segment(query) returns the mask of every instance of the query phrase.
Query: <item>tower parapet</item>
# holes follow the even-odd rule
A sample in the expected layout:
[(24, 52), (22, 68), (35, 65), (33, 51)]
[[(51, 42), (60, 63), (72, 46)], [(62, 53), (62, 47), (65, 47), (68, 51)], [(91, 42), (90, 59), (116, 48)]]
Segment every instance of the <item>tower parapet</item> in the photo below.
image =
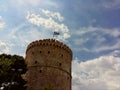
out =
[(31, 48), (37, 46), (41, 45), (39, 46), (43, 45), (46, 46), (44, 45), (48, 46), (46, 45), (58, 47), (64, 49), (68, 52), (71, 53), (72, 56), (72, 52), (70, 48), (61, 42), (57, 41), (59, 40), (51, 39), (42, 39), (44, 40), (40, 40), (34, 41), (28, 45), (26, 52)]
[[(28, 45), (26, 52), (26, 60), (25, 58), (28, 68), (28, 72), (26, 73), (28, 82), (28, 90), (71, 90), (71, 68), (72, 52), (70, 48), (64, 44), (54, 39), (46, 39), (42, 40), (34, 41)], [(52, 89), (47, 89), (47, 88), (51, 88)]]

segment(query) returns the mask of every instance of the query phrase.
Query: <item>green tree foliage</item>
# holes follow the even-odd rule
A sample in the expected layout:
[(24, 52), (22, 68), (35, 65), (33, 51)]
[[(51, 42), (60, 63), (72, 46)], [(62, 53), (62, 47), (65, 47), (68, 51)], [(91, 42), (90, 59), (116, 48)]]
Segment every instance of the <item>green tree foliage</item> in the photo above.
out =
[[(7, 83), (7, 85), (9, 81), (10, 84), (8, 88), (8, 86), (3, 90), (25, 90), (25, 86), (24, 86), (26, 83), (26, 81), (20, 76), (26, 72), (27, 68), (26, 69), (27, 65), (25, 63), (24, 58), (22, 56), (14, 55), (1, 54), (0, 57), (0, 83), (1, 87), (4, 82), (4, 84)], [(13, 84), (14, 83), (16, 84)]]

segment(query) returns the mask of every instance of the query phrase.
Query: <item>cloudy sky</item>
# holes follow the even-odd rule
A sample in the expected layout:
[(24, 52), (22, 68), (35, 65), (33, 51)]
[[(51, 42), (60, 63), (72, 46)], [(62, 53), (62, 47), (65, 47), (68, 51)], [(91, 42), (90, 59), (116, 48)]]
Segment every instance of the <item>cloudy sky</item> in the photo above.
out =
[(54, 37), (55, 38), (66, 44), (71, 48), (73, 52), (72, 71), (72, 90), (120, 90), (120, 33), (120, 0), (0, 0), (0, 53), (15, 54), (21, 55), (25, 56), (25, 51), (28, 44), (34, 40), (37, 40), (47, 38), (53, 38), (53, 33), (56, 31), (60, 33), (60, 35)]

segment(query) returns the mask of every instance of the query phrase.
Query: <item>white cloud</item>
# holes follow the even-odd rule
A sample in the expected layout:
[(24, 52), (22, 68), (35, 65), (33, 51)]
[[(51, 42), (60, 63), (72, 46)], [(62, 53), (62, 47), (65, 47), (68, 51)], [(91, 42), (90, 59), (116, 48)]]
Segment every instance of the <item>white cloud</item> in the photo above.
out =
[(0, 29), (3, 29), (5, 25), (5, 23), (1, 22), (0, 23)]
[(23, 0), (25, 1), (21, 0), (15, 0), (17, 1), (12, 0), (10, 1), (12, 5), (12, 3), (19, 5), (17, 6), (22, 6), (20, 7), (27, 5), (28, 4), (33, 5), (37, 5), (42, 1), (40, 0)]
[(11, 44), (5, 43), (7, 42), (0, 41), (0, 53), (10, 53), (10, 50)]
[(64, 19), (59, 12), (54, 12), (47, 10), (42, 9), (42, 13), (46, 16), (50, 18), (52, 18), (58, 20), (62, 22)]
[[(13, 40), (15, 44), (15, 41), (17, 43), (16, 46), (19, 45), (24, 47), (25, 45), (30, 43), (31, 41), (44, 38), (46, 37), (45, 34), (47, 34), (42, 31), (40, 32), (40, 31), (33, 27), (28, 27), (27, 24), (24, 23), (20, 25), (15, 27), (16, 28), (12, 28), (11, 31), (8, 36), (12, 39), (10, 40)], [(28, 28), (25, 28), (26, 26)], [(42, 32), (44, 33), (42, 34), (41, 32)], [(23, 29), (24, 27), (24, 30), (21, 29)]]
[(20, 32), (18, 31), (26, 25), (24, 24), (19, 24), (21, 25), (17, 26), (16, 27), (11, 29), (11, 31), (8, 36), (12, 38), (13, 39), (17, 39), (18, 37), (16, 34), (16, 32)]
[(100, 29), (104, 34), (109, 35), (113, 37), (119, 37), (120, 35), (120, 28), (116, 28), (108, 29), (102, 28)]
[(31, 4), (36, 5), (40, 4), (42, 0), (27, 0), (25, 1)]
[(96, 46), (92, 48), (94, 50), (92, 51), (98, 52), (108, 50), (116, 50), (120, 48), (120, 43), (119, 38), (114, 45), (102, 45), (102, 43), (100, 47), (100, 44), (98, 49), (98, 46)]
[(4, 28), (5, 27), (5, 23), (3, 21), (1, 15), (0, 18), (0, 30)]
[(6, 11), (7, 9), (7, 7), (5, 5), (1, 4), (0, 5), (0, 11), (1, 13)]
[(67, 33), (64, 33), (63, 36), (65, 38), (69, 38), (71, 36)]
[[(17, 0), (15, 1), (15, 0), (8, 0), (8, 2), (7, 2), (9, 4), (9, 7), (13, 7), (19, 10), (18, 10), (23, 13), (24, 11), (31, 10), (31, 9), (33, 10), (34, 9), (36, 8), (36, 9), (39, 9), (39, 8), (50, 8), (50, 7), (53, 8), (54, 7), (54, 8), (58, 8), (59, 6), (58, 3), (55, 2), (55, 0), (52, 0), (52, 1), (51, 0), (45, 0), (45, 1), (44, 0)], [(37, 7), (37, 8), (36, 7)]]
[(39, 25), (43, 26), (48, 29), (52, 29), (53, 31), (57, 31), (68, 32), (69, 31), (68, 27), (63, 24), (60, 24), (56, 22), (51, 18), (50, 17), (48, 18), (44, 18), (39, 15), (35, 14), (32, 14), (28, 13), (27, 18), (29, 22), (38, 26), (41, 26)]
[(78, 30), (77, 31), (75, 34), (82, 35), (87, 33), (96, 31), (102, 28), (90, 26), (88, 27), (82, 27)]
[[(62, 23), (59, 23), (55, 21), (53, 17), (54, 15), (55, 13), (56, 15), (56, 12), (52, 13), (51, 11), (46, 11), (51, 13), (49, 13), (47, 18), (42, 17), (40, 14), (36, 14), (28, 12), (27, 19), (29, 22), (40, 27), (40, 26), (45, 28), (47, 30), (52, 30), (54, 32), (55, 31), (60, 32), (60, 38), (62, 39), (66, 39), (70, 37), (69, 30), (67, 26)], [(56, 18), (56, 19), (60, 20), (62, 19), (59, 19), (63, 17), (58, 15)], [(45, 12), (43, 13), (47, 15), (47, 13)]]
[[(110, 29), (106, 28), (96, 27), (88, 26), (90, 27), (83, 27), (78, 30), (73, 34), (76, 35), (81, 39), (76, 38), (74, 41), (74, 44), (81, 47), (82, 45), (82, 49), (83, 47), (85, 51), (86, 50), (90, 52), (99, 52), (109, 50), (113, 50), (117, 49), (116, 50), (120, 48), (120, 43), (119, 39), (120, 35), (120, 28), (114, 28)], [(91, 43), (93, 45), (90, 47), (86, 47), (85, 44), (89, 43), (87, 44)], [(111, 40), (110, 42), (111, 39), (109, 39), (112, 38), (112, 42)], [(109, 38), (107, 37), (111, 37)]]
[(120, 0), (110, 0), (105, 2), (104, 1), (103, 6), (106, 8), (110, 8), (111, 9), (112, 8), (117, 9), (115, 8), (120, 8)]
[(115, 28), (109, 29), (100, 27), (96, 27), (90, 26), (88, 27), (83, 27), (76, 31), (78, 32), (74, 33), (77, 35), (83, 35), (87, 33), (101, 33), (105, 35), (109, 35), (115, 37), (116, 37), (120, 36), (120, 28)]
[(115, 50), (108, 55), (112, 55), (116, 57), (119, 56), (120, 56), (120, 50)]
[(73, 60), (72, 65), (72, 89), (75, 90), (120, 90), (120, 83), (119, 85), (120, 81), (120, 59), (119, 57), (109, 56), (102, 56), (93, 60), (91, 60), (84, 62), (79, 62), (81, 63), (77, 62), (79, 61)]

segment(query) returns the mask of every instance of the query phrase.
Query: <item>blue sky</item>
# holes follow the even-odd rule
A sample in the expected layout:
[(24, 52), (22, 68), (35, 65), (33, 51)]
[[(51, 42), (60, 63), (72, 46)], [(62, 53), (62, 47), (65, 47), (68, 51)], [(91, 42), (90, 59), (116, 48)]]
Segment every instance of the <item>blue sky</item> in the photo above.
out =
[[(46, 1), (40, 0), (0, 0), (0, 53), (16, 54), (25, 56), (25, 51), (28, 44), (32, 41), (47, 38), (53, 38), (53, 31), (57, 31), (61, 34), (55, 38), (68, 45), (72, 49), (73, 53), (73, 59), (72, 64), (73, 69), (72, 70), (73, 80), (72, 86), (73, 90), (99, 90), (120, 90), (120, 85), (118, 85), (120, 78), (120, 64), (120, 0), (61, 0), (44, 0)], [(109, 76), (114, 81), (109, 82)], [(104, 88), (100, 87), (104, 84)], [(116, 75), (116, 77), (113, 76)]]

